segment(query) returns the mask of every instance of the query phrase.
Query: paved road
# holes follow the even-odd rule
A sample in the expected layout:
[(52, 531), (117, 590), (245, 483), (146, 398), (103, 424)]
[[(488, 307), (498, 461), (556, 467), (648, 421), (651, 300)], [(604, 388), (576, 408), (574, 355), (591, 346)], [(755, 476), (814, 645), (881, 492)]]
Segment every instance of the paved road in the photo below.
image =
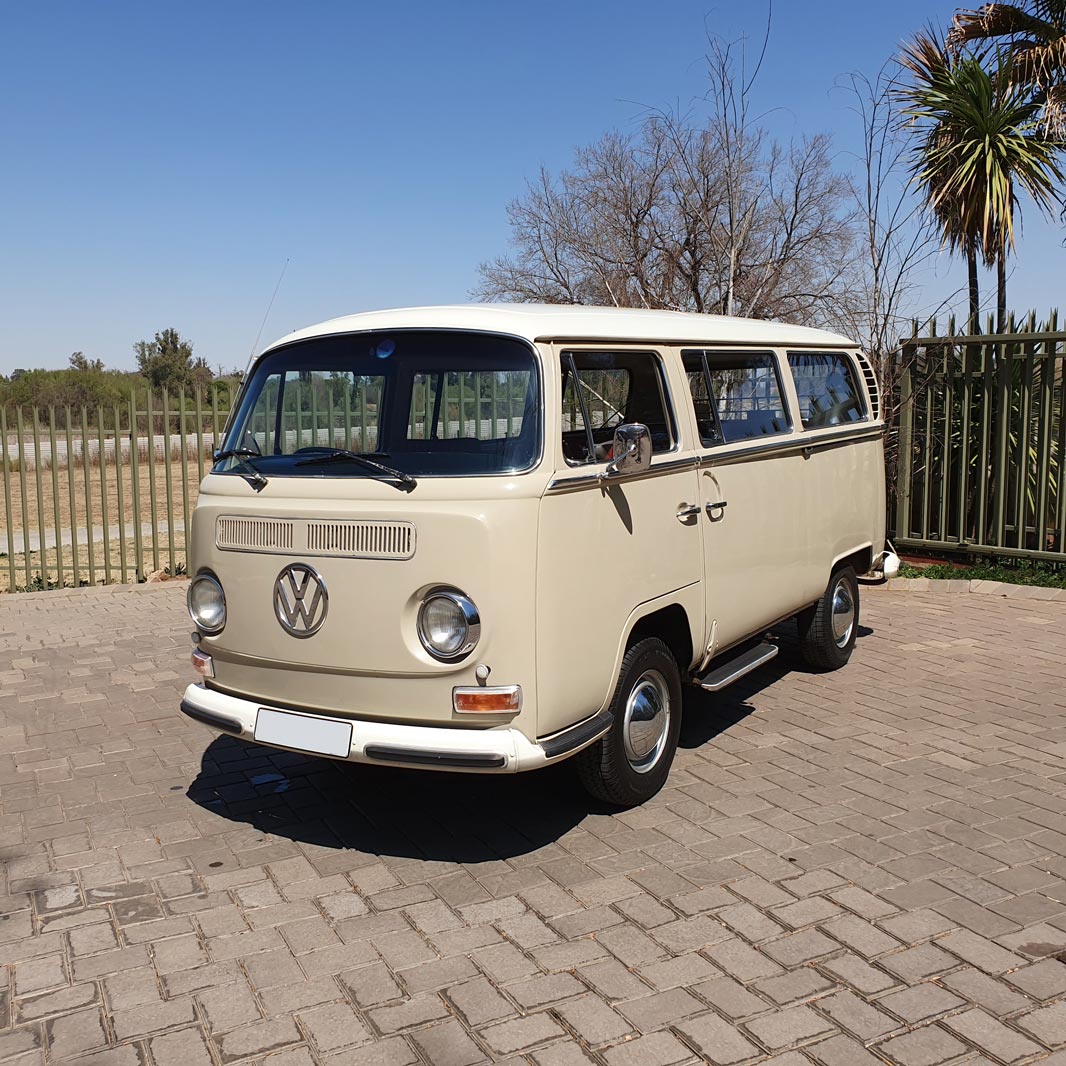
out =
[(187, 676), (183, 583), (126, 590), (84, 590), (0, 599), (0, 830), (5, 884), (0, 886), (0, 957), (7, 991), (0, 1000), (0, 1061), (190, 1066), (212, 1063), (469, 1066), (487, 1061), (544, 1066), (650, 1066), (685, 1063), (847, 1066), (1066, 1062), (1066, 883), (1066, 605), (1036, 600), (882, 591), (867, 596), (866, 631), (848, 670), (825, 677), (802, 672), (790, 651), (716, 701), (694, 698), (670, 786), (650, 805), (621, 814), (589, 805), (565, 768), (503, 780), (351, 768), (217, 739), (178, 717), (174, 705)]

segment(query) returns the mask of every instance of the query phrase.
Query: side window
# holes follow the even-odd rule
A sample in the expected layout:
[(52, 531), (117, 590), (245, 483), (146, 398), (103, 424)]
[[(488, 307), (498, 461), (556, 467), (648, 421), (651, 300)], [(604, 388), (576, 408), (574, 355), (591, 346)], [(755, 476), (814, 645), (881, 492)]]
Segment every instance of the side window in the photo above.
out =
[(784, 406), (773, 353), (705, 350), (686, 350), (682, 354), (694, 406), (701, 440), (706, 446), (791, 432), (791, 426)]
[(840, 353), (817, 353), (789, 352), (788, 358), (800, 404), (800, 415), (805, 428), (811, 429), (862, 421), (867, 418), (866, 405), (857, 384), (854, 366), (848, 357)]
[(653, 454), (668, 451), (673, 447), (675, 437), (666, 399), (661, 365), (658, 356), (649, 352), (601, 352), (570, 351), (561, 353), (561, 368), (563, 381), (562, 404), (562, 447), (567, 463), (573, 465), (609, 461), (615, 428), (625, 423), (639, 422), (648, 426), (653, 444)]

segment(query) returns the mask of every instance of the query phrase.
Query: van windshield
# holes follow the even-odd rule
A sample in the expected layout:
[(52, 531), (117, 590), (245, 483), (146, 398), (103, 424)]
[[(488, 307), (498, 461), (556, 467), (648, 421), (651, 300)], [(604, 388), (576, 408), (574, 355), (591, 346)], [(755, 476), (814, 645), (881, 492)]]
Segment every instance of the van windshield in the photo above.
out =
[(459, 476), (514, 473), (531, 468), (540, 454), (541, 428), (538, 369), (532, 349), (521, 341), (497, 335), (446, 331), (396, 331), (340, 335), (299, 342), (273, 352), (260, 361), (243, 393), (222, 450), (232, 454), (216, 463), (215, 472), (249, 475), (248, 466), (266, 477), (381, 477), (374, 464), (415, 476)]

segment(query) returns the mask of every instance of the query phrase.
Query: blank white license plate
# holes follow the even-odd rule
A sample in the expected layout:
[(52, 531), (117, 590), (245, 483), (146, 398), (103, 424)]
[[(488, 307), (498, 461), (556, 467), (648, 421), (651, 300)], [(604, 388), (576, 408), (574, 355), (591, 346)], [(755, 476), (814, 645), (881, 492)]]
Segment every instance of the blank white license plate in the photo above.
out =
[(350, 723), (292, 712), (285, 712), (264, 708), (259, 708), (254, 733), (255, 740), (318, 754), (346, 757), (350, 754), (352, 727)]

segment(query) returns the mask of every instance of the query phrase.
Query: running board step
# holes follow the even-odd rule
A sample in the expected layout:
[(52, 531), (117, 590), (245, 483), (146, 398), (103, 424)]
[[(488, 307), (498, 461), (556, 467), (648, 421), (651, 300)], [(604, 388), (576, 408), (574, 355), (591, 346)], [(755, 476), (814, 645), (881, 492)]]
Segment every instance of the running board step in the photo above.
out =
[(725, 662), (696, 682), (700, 687), (711, 692), (718, 692), (772, 659), (778, 654), (778, 646), (767, 642), (763, 642)]

